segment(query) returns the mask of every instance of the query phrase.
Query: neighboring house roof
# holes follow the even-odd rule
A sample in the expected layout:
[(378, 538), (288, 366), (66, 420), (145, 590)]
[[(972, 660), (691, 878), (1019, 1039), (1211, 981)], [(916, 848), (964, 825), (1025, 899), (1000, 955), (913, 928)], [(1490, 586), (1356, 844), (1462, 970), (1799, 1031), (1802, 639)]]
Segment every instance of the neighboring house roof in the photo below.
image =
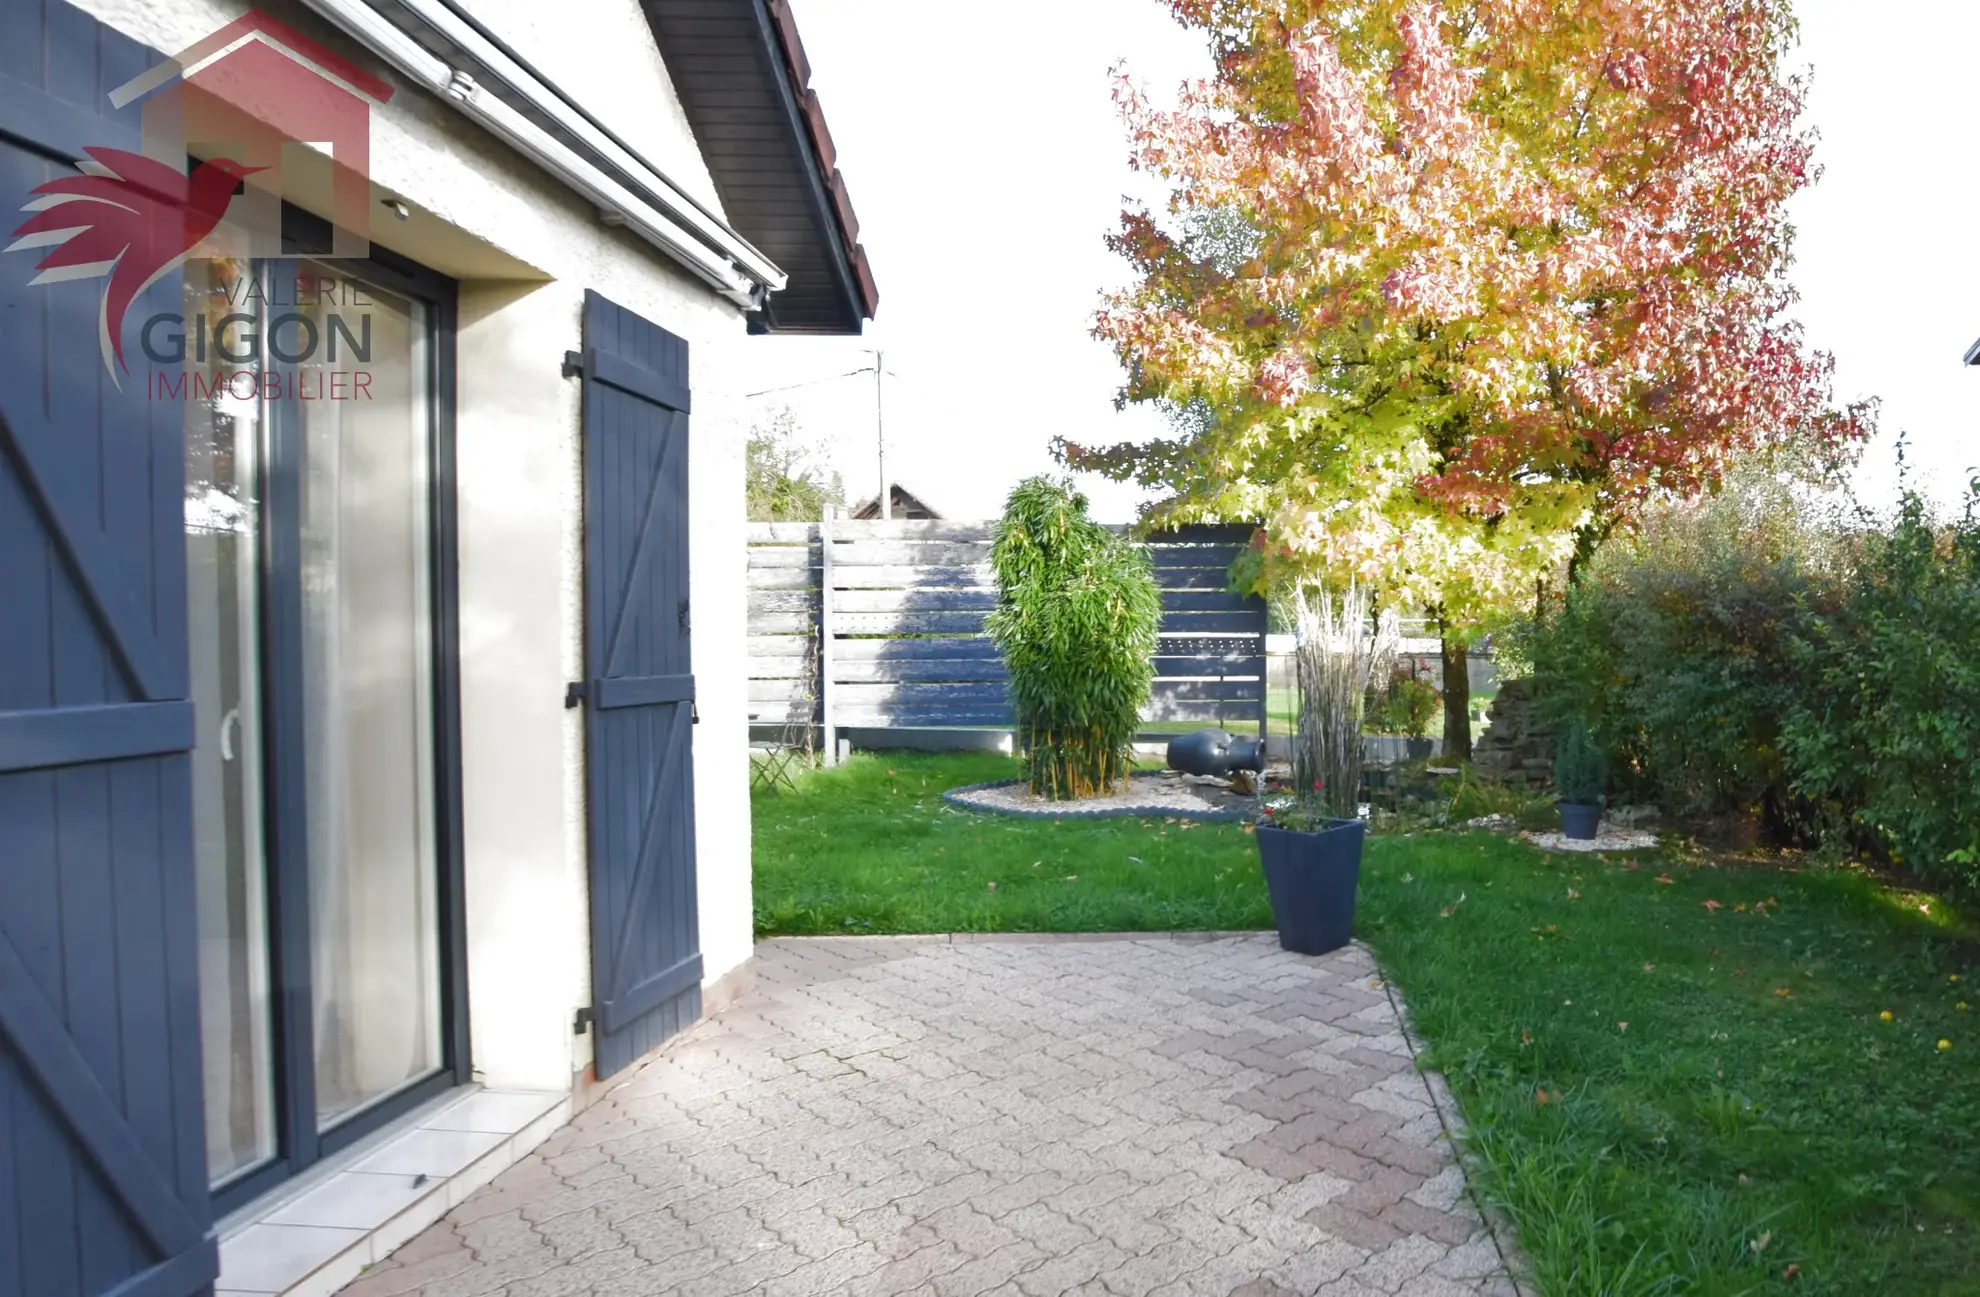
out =
[(857, 334), (877, 310), (878, 293), (818, 97), (809, 87), (810, 71), (787, 0), (641, 0), (644, 9), (729, 221), (735, 229), (787, 273), (788, 281), (750, 321), (753, 332)]
[(1964, 359), (1965, 364), (1971, 366), (1980, 366), (1980, 340), (1976, 340), (1966, 353)]
[[(896, 520), (940, 520), (943, 516), (897, 483), (890, 485), (891, 517)], [(854, 520), (876, 520), (880, 518), (879, 500), (877, 496), (856, 505), (849, 516)]]

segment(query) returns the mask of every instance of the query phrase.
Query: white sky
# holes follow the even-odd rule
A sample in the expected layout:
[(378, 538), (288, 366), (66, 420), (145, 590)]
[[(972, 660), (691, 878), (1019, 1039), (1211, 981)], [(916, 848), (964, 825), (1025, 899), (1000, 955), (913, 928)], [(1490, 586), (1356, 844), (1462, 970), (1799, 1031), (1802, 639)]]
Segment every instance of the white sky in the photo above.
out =
[[(1112, 409), (1120, 372), (1109, 351), (1086, 332), (1100, 289), (1122, 282), (1127, 268), (1103, 247), (1127, 193), (1153, 193), (1127, 166), (1125, 139), (1109, 98), (1108, 69), (1119, 59), (1160, 94), (1209, 68), (1199, 40), (1173, 23), (1162, 0), (1002, 0), (996, 5), (931, 4), (926, 0), (799, 0), (796, 14), (882, 294), (879, 316), (862, 339), (753, 339), (751, 390), (807, 382), (872, 363), (862, 348), (885, 348), (888, 474), (951, 518), (992, 517), (1017, 479), (1052, 467), (1047, 446), (1056, 433), (1092, 445), (1160, 431), (1152, 412)], [(1837, 353), (1837, 397), (1882, 396), (1886, 434), (1867, 456), (1860, 487), (1871, 498), (1889, 495), (1892, 433), (1909, 430), (1914, 480), (1948, 502), (1980, 457), (1980, 371), (1958, 363), (1980, 331), (1980, 100), (1974, 89), (1980, 6), (1965, 0), (1798, 0), (1804, 28), (1800, 61), (1817, 71), (1810, 113), (1825, 178), (1795, 203), (1802, 316), (1816, 344)], [(809, 434), (826, 442), (853, 498), (871, 497), (877, 477), (871, 373), (759, 398), (764, 414), (788, 402)], [(1098, 517), (1123, 521), (1133, 513), (1135, 489), (1086, 479)]]

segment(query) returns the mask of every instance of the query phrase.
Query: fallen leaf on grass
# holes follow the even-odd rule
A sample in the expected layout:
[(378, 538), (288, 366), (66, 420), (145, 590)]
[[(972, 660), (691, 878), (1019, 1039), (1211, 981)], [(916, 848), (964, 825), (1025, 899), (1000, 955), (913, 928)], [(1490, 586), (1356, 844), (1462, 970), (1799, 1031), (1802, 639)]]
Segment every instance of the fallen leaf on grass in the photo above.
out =
[(1619, 1021), (1618, 1026), (1619, 1032), (1626, 1033), (1630, 1024), (1626, 1021)]
[(1702, 907), (1708, 909), (1708, 911), (1715, 911), (1724, 907), (1720, 903), (1714, 899), (1707, 899), (1701, 903)]
[(1550, 1096), (1548, 1092), (1543, 1088), (1536, 1090), (1535, 1102), (1539, 1105), (1544, 1105), (1557, 1100), (1557, 1096)]
[(1528, 1030), (1522, 1028), (1521, 1035), (1522, 1046), (1528, 1046), (1532, 1044), (1532, 1036)]
[(994, 892), (997, 890), (998, 885), (994, 880), (987, 883), (987, 890)]
[(1073, 875), (1066, 875), (1063, 881), (1076, 881), (1078, 876), (1075, 874)]
[(1790, 987), (1784, 986), (1774, 988), (1774, 995), (1784, 998), (1791, 996), (1792, 992)]
[(1566, 900), (1571, 901), (1580, 899), (1581, 893), (1576, 889), (1572, 888), (1568, 888), (1566, 892)]
[(1890, 1022), (1894, 1020), (1894, 1016), (1891, 1010), (1885, 1010), (1880, 1012), (1879, 1017), (1882, 1022)]
[(1798, 1263), (1790, 1263), (1782, 1271), (1781, 1278), (1785, 1281), (1794, 1279), (1799, 1274), (1799, 1267)]
[(1758, 1237), (1749, 1241), (1749, 1248), (1756, 1254), (1763, 1252), (1771, 1241), (1771, 1231), (1765, 1231)]
[(1657, 883), (1663, 885), (1674, 885), (1674, 879), (1666, 875), (1657, 875), (1654, 880)]
[(1646, 962), (1642, 967), (1642, 971), (1646, 972), (1650, 972), (1654, 970), (1655, 964)]

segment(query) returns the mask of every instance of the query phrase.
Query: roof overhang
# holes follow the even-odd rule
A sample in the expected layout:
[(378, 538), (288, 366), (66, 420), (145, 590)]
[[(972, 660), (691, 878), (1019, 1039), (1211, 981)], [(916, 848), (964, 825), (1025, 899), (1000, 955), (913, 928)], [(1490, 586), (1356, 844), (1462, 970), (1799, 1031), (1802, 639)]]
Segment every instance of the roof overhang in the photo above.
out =
[(818, 97), (809, 87), (810, 72), (787, 0), (641, 0), (644, 9), (727, 216), (737, 230), (785, 271), (788, 283), (751, 316), (753, 332), (858, 334), (877, 309), (878, 293)]
[(1967, 351), (1964, 358), (1964, 363), (1969, 366), (1980, 366), (1980, 339), (1976, 341)]
[(788, 280), (780, 265), (694, 198), (486, 28), (444, 0), (304, 0), (310, 6), (441, 100), (476, 121), (594, 204), (606, 223), (626, 227), (698, 277), (722, 296), (755, 314)]

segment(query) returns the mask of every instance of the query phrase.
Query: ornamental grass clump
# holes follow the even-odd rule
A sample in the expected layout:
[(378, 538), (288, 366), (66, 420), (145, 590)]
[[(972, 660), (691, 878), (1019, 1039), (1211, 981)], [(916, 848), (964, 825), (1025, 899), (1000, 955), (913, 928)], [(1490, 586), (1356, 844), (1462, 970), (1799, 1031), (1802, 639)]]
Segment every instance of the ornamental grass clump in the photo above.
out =
[(1022, 481), (1012, 492), (993, 536), (992, 560), (999, 586), (998, 604), (986, 624), (1006, 663), (1020, 749), (1031, 791), (1038, 796), (1060, 800), (1103, 794), (1118, 785), (1132, 769), (1132, 744), (1149, 691), (1161, 610), (1160, 597), (1146, 553), (1087, 516), (1087, 499), (1069, 484), (1042, 476)]
[[(1286, 598), (1286, 612), (1294, 630), (1296, 677), (1299, 707), (1292, 751), (1293, 778), (1300, 806), (1291, 810), (1303, 819), (1318, 815), (1349, 819), (1358, 817), (1362, 759), (1361, 737), (1369, 682), (1393, 660), (1399, 630), (1393, 614), (1375, 617), (1367, 590), (1352, 582), (1338, 596), (1324, 588), (1294, 587)], [(1287, 822), (1283, 812), (1274, 818)]]

